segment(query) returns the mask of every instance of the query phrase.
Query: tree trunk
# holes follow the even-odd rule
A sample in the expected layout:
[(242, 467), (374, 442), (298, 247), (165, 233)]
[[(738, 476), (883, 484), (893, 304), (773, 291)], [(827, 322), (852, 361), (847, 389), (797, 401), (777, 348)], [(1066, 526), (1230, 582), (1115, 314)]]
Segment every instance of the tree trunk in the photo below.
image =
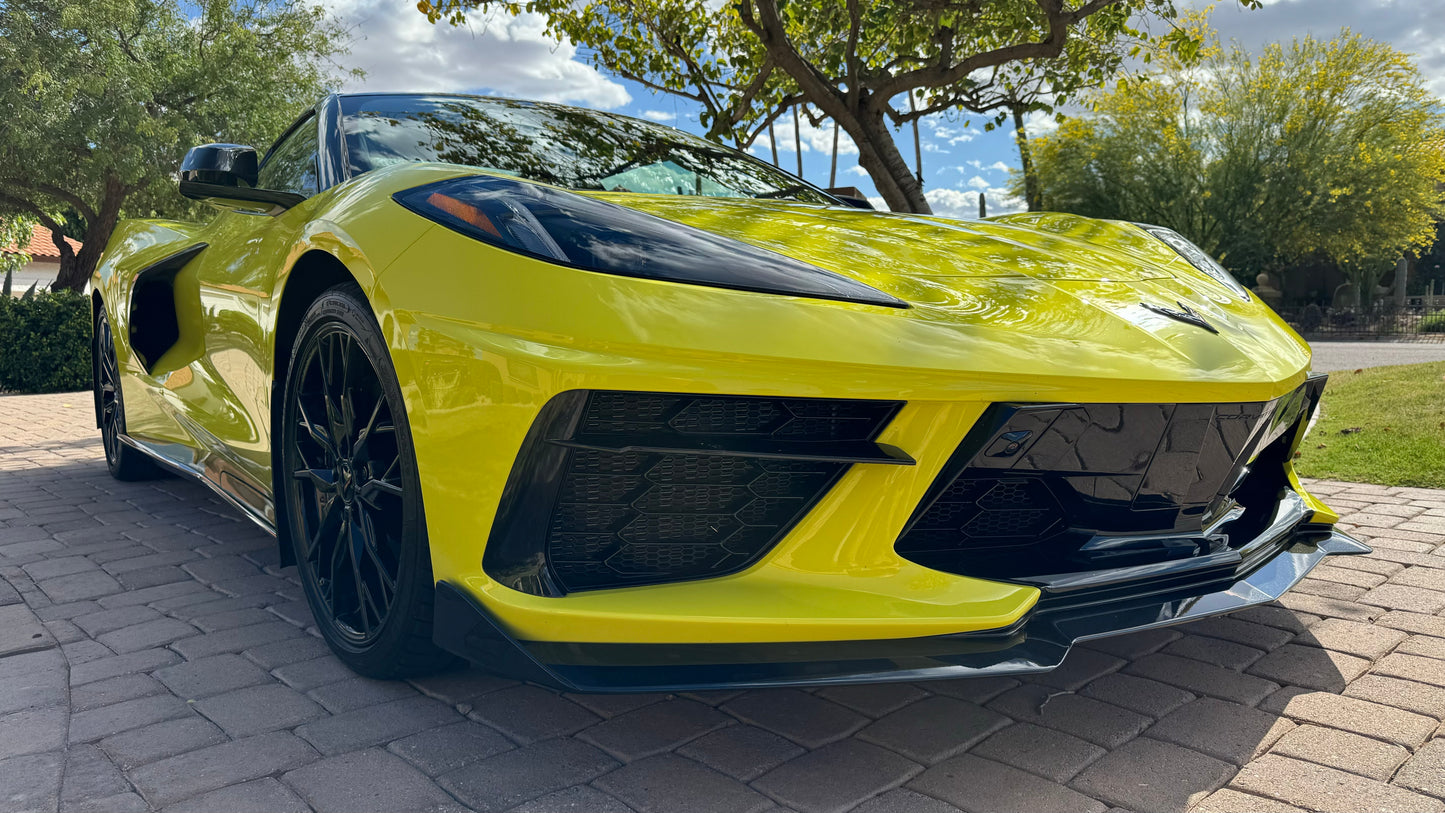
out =
[(60, 271), (52, 289), (82, 292), (89, 281), (119, 219), (120, 210), (127, 192), (120, 182), (113, 177), (107, 179), (103, 198), (96, 210), (96, 220), (87, 223), (86, 239), (78, 253), (71, 249), (60, 232), (52, 231), (52, 238), (61, 254)]
[(1042, 195), (1036, 169), (1033, 163), (1022, 109), (1015, 105), (1011, 110), (1015, 128), (1015, 139), (1020, 155), (1022, 172), (1024, 181), (1026, 203), (1028, 211), (1033, 212), (1041, 211), (1043, 207)]
[(908, 166), (884, 120), (882, 109), (876, 109), (865, 97), (859, 101), (860, 110), (843, 117), (835, 117), (835, 121), (852, 137), (859, 150), (859, 164), (869, 175), (878, 191), (892, 211), (932, 214), (931, 209), (924, 195), (921, 181)]

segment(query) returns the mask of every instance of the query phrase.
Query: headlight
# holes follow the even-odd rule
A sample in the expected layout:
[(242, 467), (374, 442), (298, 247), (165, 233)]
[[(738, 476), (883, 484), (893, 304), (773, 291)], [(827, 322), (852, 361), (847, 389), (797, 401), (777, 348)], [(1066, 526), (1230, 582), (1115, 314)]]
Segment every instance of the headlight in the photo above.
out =
[(465, 235), (534, 258), (581, 269), (617, 275), (750, 291), (907, 308), (907, 303), (859, 282), (774, 252), (594, 198), (523, 181), (492, 176), (472, 176), (435, 183), (396, 193), (392, 198), (411, 211)]
[(1226, 269), (1204, 251), (1180, 234), (1166, 227), (1144, 224), (1135, 224), (1166, 244), (1200, 271), (1218, 281), (1236, 295), (1247, 300), (1249, 296), (1247, 289)]

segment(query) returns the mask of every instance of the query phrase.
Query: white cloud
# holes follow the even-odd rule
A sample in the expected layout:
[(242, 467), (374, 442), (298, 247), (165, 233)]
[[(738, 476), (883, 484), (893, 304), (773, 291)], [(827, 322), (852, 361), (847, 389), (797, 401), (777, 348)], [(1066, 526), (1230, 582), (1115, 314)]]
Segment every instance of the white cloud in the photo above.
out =
[[(814, 126), (805, 115), (799, 117), (800, 127), (796, 135), (794, 131), (794, 116), (790, 113), (775, 120), (774, 131), (779, 152), (795, 152), (795, 140), (800, 140), (803, 152), (817, 152), (832, 155), (834, 131), (831, 122), (825, 120), (821, 126)], [(854, 155), (858, 153), (857, 147), (846, 132), (838, 130), (838, 155)], [(765, 132), (754, 144), (763, 144), (770, 155), (772, 149), (767, 143), (767, 137)]]
[(988, 171), (1007, 172), (1011, 170), (1010, 166), (1001, 161), (997, 161), (987, 167)]
[(846, 174), (852, 174), (861, 177), (868, 177), (868, 171), (857, 165), (852, 165), (842, 171)]
[(1058, 130), (1058, 122), (1054, 114), (1036, 111), (1025, 114), (1025, 129), (1030, 138), (1046, 135), (1050, 135)]
[(963, 125), (957, 122), (949, 122), (945, 120), (934, 118), (926, 118), (921, 120), (932, 130), (932, 136), (952, 146), (972, 141), (982, 134), (981, 130), (971, 125)]
[(479, 17), (462, 27), (430, 23), (413, 5), (385, 0), (336, 0), (330, 9), (355, 31), (350, 54), (340, 60), (343, 67), (364, 69), (367, 74), (363, 81), (349, 80), (344, 89), (360, 91), (392, 91), (483, 92), (548, 101), (571, 102), (606, 109), (621, 107), (632, 99), (624, 86), (577, 59), (573, 44), (554, 40), (545, 35), (543, 17), (535, 15)]
[[(972, 191), (948, 188), (927, 190), (925, 194), (935, 215), (961, 219), (976, 219), (978, 215), (978, 191)], [(1025, 207), (1022, 201), (1009, 195), (1006, 189), (992, 187), (982, 191), (986, 199), (987, 212), (990, 216), (1022, 211)]]
[(641, 114), (645, 118), (656, 122), (665, 123), (674, 121), (677, 117), (675, 113), (665, 111), (653, 110), (646, 110)]
[(986, 190), (990, 187), (990, 183), (981, 176), (976, 175), (967, 181), (968, 186), (976, 190)]

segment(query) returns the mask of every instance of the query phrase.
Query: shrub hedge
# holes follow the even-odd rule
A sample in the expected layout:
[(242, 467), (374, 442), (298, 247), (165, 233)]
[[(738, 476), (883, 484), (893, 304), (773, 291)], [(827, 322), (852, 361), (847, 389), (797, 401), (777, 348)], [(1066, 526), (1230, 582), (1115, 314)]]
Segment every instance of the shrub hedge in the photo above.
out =
[(1419, 331), (1423, 333), (1445, 333), (1445, 311), (1438, 311), (1424, 316), (1419, 323)]
[(68, 291), (56, 292), (34, 292), (25, 298), (0, 298), (0, 390), (23, 393), (38, 393), (87, 390), (91, 388), (91, 353), (92, 313), (89, 299), (84, 295)]

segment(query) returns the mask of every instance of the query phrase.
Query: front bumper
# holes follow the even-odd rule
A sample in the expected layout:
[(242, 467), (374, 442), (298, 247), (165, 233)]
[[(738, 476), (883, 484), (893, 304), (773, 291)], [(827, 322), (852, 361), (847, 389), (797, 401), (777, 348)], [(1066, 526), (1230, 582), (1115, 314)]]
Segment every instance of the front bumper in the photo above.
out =
[[(1196, 561), (1175, 573), (1153, 569), (1124, 574), (1112, 582), (1061, 586), (1015, 624), (1005, 629), (949, 635), (860, 641), (700, 644), (567, 643), (517, 640), (509, 635), (473, 596), (447, 582), (438, 584), (434, 633), (437, 644), (497, 673), (574, 692), (648, 692), (924, 680), (1046, 672), (1060, 665), (1073, 643), (1187, 622), (1271, 602), (1296, 584), (1327, 556), (1369, 553), (1369, 547), (1330, 526), (1312, 524), (1301, 496), (1290, 491), (1266, 530), (1240, 549), (1226, 552), (1233, 560)], [(1221, 578), (1221, 565), (1235, 565)]]

